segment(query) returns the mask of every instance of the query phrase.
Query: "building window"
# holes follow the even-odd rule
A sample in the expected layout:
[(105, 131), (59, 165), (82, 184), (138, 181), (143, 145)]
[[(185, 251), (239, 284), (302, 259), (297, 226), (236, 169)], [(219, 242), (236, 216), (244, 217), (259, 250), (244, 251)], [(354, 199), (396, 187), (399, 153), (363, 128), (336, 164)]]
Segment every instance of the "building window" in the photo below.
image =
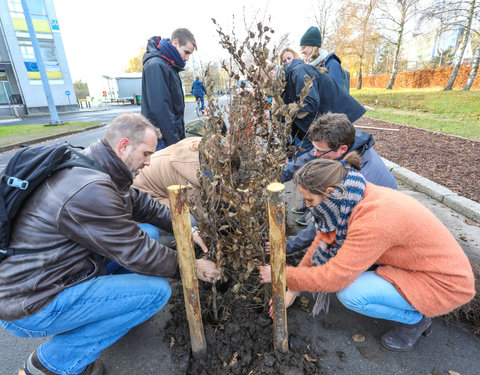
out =
[[(50, 24), (43, 0), (27, 0), (28, 5), (32, 20), (39, 44), (40, 51), (46, 68), (48, 78), (51, 80), (61, 80), (62, 76), (56, 53), (53, 37), (51, 33)], [(26, 23), (21, 0), (7, 0), (14, 27), (16, 31), (16, 35), (22, 55), (29, 79), (32, 80), (40, 80), (41, 78), (34, 51)]]

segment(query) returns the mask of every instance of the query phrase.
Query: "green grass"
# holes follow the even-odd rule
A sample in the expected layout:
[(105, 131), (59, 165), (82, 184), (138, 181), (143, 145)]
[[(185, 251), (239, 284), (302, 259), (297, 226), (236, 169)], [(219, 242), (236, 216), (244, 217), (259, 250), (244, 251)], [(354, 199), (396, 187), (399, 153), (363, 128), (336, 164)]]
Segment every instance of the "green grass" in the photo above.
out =
[(70, 122), (55, 126), (47, 126), (44, 124), (20, 125), (4, 126), (0, 126), (0, 146), (4, 146), (24, 142), (31, 140), (63, 133), (88, 127), (100, 124), (100, 122)]
[(366, 116), (374, 118), (412, 126), (465, 137), (473, 139), (480, 139), (480, 90), (465, 91), (461, 90), (443, 91), (439, 89), (398, 89), (390, 90), (369, 88), (359, 90), (351, 89), (351, 94), (362, 104), (375, 108), (375, 110), (367, 110)]

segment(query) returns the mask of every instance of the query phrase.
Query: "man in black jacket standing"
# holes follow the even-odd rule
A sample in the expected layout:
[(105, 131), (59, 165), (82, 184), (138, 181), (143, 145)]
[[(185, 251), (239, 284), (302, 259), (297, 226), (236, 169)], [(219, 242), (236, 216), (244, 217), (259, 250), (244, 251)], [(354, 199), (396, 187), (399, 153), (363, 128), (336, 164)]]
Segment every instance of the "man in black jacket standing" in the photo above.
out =
[[(136, 223), (145, 221), (168, 231), (173, 230), (169, 208), (155, 201), (150, 195), (132, 187), (133, 177), (145, 166), (149, 165), (157, 143), (158, 130), (140, 114), (122, 114), (111, 122), (103, 139), (97, 141), (84, 151), (85, 155), (99, 163), (105, 172), (80, 167), (64, 168), (46, 179), (24, 203), (13, 222), (10, 246), (15, 249), (25, 249), (31, 252), (8, 256), (0, 264), (0, 325), (10, 332), (21, 337), (51, 337), (28, 357), (25, 368), (27, 375), (73, 374), (98, 375), (103, 374), (103, 366), (98, 357), (102, 351), (123, 336), (133, 327), (145, 321), (161, 309), (168, 301), (171, 291), (167, 278), (179, 278), (177, 252), (148, 237)], [(197, 278), (213, 283), (220, 272), (212, 261), (197, 259)], [(131, 273), (119, 274), (106, 274), (105, 261), (114, 261)]]
[(196, 48), (196, 42), (192, 33), (187, 28), (179, 28), (174, 31), (170, 39), (157, 36), (151, 37), (147, 44), (146, 51), (143, 57), (142, 88), (142, 94), (141, 113), (156, 127), (160, 130), (163, 138), (158, 141), (157, 150), (162, 149), (185, 138), (184, 119), (184, 95), (179, 72), (184, 70), (186, 62)]

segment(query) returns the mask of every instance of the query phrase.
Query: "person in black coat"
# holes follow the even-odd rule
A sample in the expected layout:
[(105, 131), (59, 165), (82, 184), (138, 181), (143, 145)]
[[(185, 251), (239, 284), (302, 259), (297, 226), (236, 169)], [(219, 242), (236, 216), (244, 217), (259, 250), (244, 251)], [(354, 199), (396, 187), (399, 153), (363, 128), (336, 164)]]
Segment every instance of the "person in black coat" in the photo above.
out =
[(297, 147), (302, 149), (296, 152), (297, 157), (313, 148), (312, 142), (305, 136), (313, 120), (318, 116), (328, 112), (345, 114), (352, 123), (362, 116), (366, 112), (364, 108), (336, 82), (327, 74), (320, 73), (316, 67), (309, 65), (298, 59), (293, 59), (291, 62), (285, 65), (285, 75), (286, 85), (283, 93), (282, 98), (286, 104), (297, 102), (300, 100), (301, 91), (305, 85), (306, 77), (314, 78), (313, 83), (304, 101), (305, 106), (299, 112), (307, 112), (306, 116), (301, 118), (297, 117), (293, 120), (292, 127), (292, 136)]
[(157, 150), (167, 147), (185, 138), (184, 113), (184, 95), (179, 72), (184, 70), (186, 62), (196, 48), (196, 42), (192, 33), (188, 29), (180, 28), (174, 31), (170, 39), (157, 36), (151, 37), (147, 44), (146, 51), (143, 57), (142, 88), (142, 94), (141, 113), (155, 126), (160, 130), (162, 137), (157, 144)]

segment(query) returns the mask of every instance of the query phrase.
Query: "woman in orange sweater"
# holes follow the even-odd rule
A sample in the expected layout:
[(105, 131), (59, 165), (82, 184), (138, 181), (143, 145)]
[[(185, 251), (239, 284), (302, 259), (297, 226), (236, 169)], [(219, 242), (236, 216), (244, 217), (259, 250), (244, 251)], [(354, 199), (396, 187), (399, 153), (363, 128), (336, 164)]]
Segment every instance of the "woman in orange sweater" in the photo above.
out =
[[(475, 294), (473, 273), (468, 259), (459, 245), (447, 229), (432, 213), (413, 198), (401, 192), (367, 183), (359, 172), (359, 155), (352, 152), (343, 160), (316, 159), (303, 166), (295, 175), (295, 180), (307, 204), (312, 209), (317, 227), (317, 236), (299, 265), (286, 268), (287, 290), (286, 301), (287, 307), (291, 305), (299, 291), (317, 292), (314, 315), (323, 310), (328, 311), (328, 293), (334, 292), (344, 306), (363, 315), (394, 321), (400, 324), (382, 336), (381, 341), (386, 348), (397, 351), (412, 349), (422, 334), (426, 335), (431, 332), (431, 317), (446, 314), (472, 299)], [(261, 283), (271, 283), (271, 266), (259, 266)], [(375, 271), (368, 270), (373, 264), (378, 266)]]

